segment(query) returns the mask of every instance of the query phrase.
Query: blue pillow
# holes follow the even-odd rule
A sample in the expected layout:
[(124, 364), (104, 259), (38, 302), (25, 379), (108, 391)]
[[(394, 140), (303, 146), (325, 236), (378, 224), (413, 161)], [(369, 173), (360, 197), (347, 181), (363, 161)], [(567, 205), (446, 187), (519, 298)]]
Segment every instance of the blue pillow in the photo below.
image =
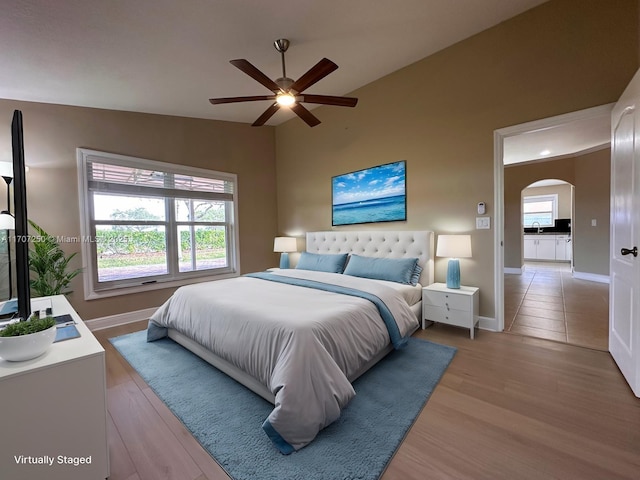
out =
[(371, 257), (365, 257), (357, 255), (352, 255), (343, 274), (360, 277), (391, 281), (404, 284), (411, 284), (413, 276), (418, 259), (414, 258), (394, 259)]
[(303, 252), (297, 264), (296, 269), (310, 270), (334, 273), (342, 273), (344, 269), (345, 263), (347, 258), (347, 254), (316, 254), (307, 252)]
[(421, 272), (424, 271), (422, 267), (416, 263), (414, 270), (411, 277), (410, 282), (414, 286), (419, 283), (420, 279)]

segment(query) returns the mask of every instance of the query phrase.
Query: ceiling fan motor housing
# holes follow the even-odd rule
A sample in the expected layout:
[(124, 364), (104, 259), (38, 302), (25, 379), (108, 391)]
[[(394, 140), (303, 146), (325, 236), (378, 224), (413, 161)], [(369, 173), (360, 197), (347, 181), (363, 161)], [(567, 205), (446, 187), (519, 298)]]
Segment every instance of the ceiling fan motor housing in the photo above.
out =
[(281, 77), (277, 79), (276, 78), (275, 82), (280, 88), (283, 92), (289, 92), (291, 86), (294, 82), (294, 80), (290, 78), (286, 77)]

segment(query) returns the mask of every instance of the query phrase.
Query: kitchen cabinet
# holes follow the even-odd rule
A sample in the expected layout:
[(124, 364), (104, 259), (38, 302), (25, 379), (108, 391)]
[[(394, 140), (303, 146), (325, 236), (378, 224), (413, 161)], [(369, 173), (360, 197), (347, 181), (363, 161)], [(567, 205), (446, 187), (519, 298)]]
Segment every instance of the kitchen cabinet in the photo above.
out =
[(572, 250), (571, 235), (555, 235), (556, 239), (555, 254), (555, 259), (559, 261), (570, 261), (572, 257)]
[(533, 260), (564, 261), (571, 260), (571, 236), (566, 234), (562, 235), (550, 234), (530, 234), (524, 236), (523, 252), (525, 260)]

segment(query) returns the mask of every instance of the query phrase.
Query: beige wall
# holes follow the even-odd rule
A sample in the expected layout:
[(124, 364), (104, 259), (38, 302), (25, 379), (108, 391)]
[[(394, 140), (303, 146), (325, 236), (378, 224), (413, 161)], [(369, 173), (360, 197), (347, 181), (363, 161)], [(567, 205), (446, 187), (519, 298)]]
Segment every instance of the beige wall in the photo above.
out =
[[(472, 233), (473, 258), (461, 260), (463, 284), (480, 286), (480, 315), (494, 317), (494, 231), (475, 229), (476, 203), (487, 202), (487, 214), (494, 218), (493, 151), (493, 133), (496, 129), (616, 101), (638, 67), (638, 1), (632, 0), (583, 2), (579, 0), (553, 0), (350, 93), (360, 99), (357, 108), (322, 107), (314, 111), (323, 123), (312, 129), (296, 118), (276, 128), (276, 143), (278, 198), (278, 229), (280, 234), (301, 235), (307, 230), (331, 229), (331, 201), (330, 178), (335, 175), (401, 159), (407, 160), (408, 221), (388, 224), (373, 224), (354, 227), (360, 229), (431, 229), (439, 233)], [(445, 281), (446, 259), (436, 261), (436, 281)], [(342, 65), (336, 75), (348, 73), (349, 65)]]
[[(521, 193), (524, 188), (536, 181), (550, 178), (563, 180), (574, 185), (574, 216), (572, 224), (573, 260), (574, 271), (602, 275), (609, 275), (609, 265), (610, 147), (595, 152), (575, 157), (521, 165), (506, 166), (504, 170), (505, 232), (505, 268), (520, 268), (524, 263), (522, 255), (521, 202)], [(591, 219), (596, 219), (596, 227), (591, 226)]]
[(523, 199), (526, 196), (531, 196), (550, 195), (554, 194), (558, 195), (557, 204), (557, 218), (563, 219), (566, 218), (571, 218), (572, 214), (572, 198), (571, 185), (566, 183), (557, 185), (537, 187), (532, 187), (523, 189), (521, 195)]
[[(588, 273), (609, 276), (610, 250), (610, 192), (611, 152), (609, 148), (604, 150), (580, 157), (576, 162), (575, 169), (576, 186), (575, 191), (575, 208), (576, 218), (572, 225), (574, 240), (574, 271), (582, 273)], [(596, 226), (592, 226), (592, 220), (596, 220)]]
[[(6, 128), (0, 129), (0, 151), (10, 158), (10, 124), (14, 108), (22, 110), (24, 118), (25, 158), (30, 170), (27, 176), (28, 216), (51, 234), (75, 237), (80, 235), (76, 159), (76, 147), (82, 147), (142, 158), (233, 173), (238, 174), (240, 254), (242, 272), (261, 270), (274, 265), (277, 259), (272, 250), (277, 223), (274, 131), (273, 127), (253, 128), (246, 124), (55, 105), (0, 100), (0, 118), (4, 119)], [(84, 301), (82, 279), (76, 276), (69, 300), (81, 316), (88, 319), (159, 306), (174, 290), (168, 289), (96, 300)], [(66, 253), (80, 251), (80, 244), (63, 244)], [(80, 266), (79, 254), (75, 267)]]

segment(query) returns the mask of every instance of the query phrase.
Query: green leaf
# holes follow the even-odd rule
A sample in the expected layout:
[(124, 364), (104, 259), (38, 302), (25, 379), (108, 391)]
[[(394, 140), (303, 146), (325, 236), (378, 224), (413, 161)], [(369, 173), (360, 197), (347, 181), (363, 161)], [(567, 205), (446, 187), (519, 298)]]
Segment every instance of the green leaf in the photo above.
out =
[(33, 221), (29, 220), (31, 226), (36, 233), (36, 239), (31, 244), (31, 249), (29, 253), (29, 268), (36, 276), (30, 280), (30, 287), (37, 296), (46, 296), (70, 293), (67, 289), (72, 279), (84, 271), (80, 268), (68, 272), (69, 262), (77, 255), (77, 251), (67, 256), (54, 237), (49, 234)]

